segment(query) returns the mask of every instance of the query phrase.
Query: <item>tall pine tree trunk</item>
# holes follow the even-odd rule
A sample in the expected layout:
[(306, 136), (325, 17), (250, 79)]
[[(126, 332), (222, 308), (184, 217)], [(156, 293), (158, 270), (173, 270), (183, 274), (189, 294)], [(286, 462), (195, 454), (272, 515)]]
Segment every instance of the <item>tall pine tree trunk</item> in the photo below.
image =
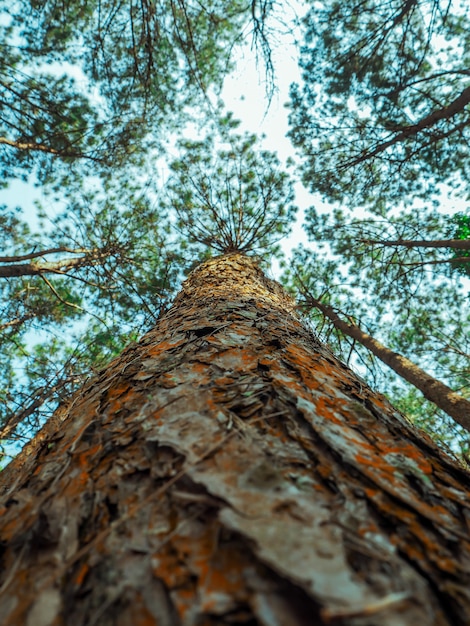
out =
[(173, 306), (141, 343), (129, 347), (60, 411), (35, 440), (0, 476), (4, 493), (0, 510), (0, 537), (3, 543), (0, 603), (0, 623), (4, 626), (188, 626), (231, 625), (466, 626), (470, 623), (470, 491), (467, 474), (320, 345), (294, 314), (291, 302), (278, 285), (266, 279), (253, 261), (238, 254), (208, 261), (193, 272)]

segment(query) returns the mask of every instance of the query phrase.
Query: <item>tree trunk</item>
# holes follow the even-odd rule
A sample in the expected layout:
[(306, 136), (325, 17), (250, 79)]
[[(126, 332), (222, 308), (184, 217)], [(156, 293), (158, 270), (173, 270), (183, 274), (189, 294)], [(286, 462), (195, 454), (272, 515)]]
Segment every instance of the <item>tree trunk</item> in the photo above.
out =
[(427, 373), (407, 358), (391, 350), (365, 332), (358, 326), (350, 322), (348, 323), (340, 319), (337, 312), (331, 307), (308, 295), (308, 303), (312, 306), (317, 308), (332, 321), (336, 328), (348, 336), (356, 340), (370, 351), (402, 378), (417, 388), (427, 400), (431, 401), (470, 433), (470, 402), (443, 383)]
[(436, 240), (406, 240), (402, 239), (392, 240), (360, 239), (359, 241), (368, 245), (381, 245), (381, 246), (414, 248), (415, 247), (438, 248), (445, 248), (470, 250), (470, 239), (458, 239)]
[(4, 494), (0, 511), (0, 536), (3, 543), (0, 603), (0, 622), (5, 626), (151, 626), (280, 625), (415, 626), (462, 626), (470, 624), (470, 494), (468, 474), (320, 345), (293, 312), (293, 304), (277, 284), (264, 277), (253, 261), (238, 254), (210, 260), (192, 273), (172, 307), (138, 344), (130, 346), (61, 410), (21, 455), (1, 474)]

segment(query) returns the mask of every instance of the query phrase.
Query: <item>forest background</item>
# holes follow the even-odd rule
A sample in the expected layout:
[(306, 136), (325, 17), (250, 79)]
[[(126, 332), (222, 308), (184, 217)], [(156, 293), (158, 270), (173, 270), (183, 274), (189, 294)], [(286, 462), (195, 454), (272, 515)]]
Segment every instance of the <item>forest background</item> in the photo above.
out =
[[(296, 297), (301, 310), (324, 342), (411, 419), (465, 459), (470, 437), (452, 418), (381, 362), (362, 343), (339, 328), (334, 316), (357, 326), (392, 351), (402, 355), (468, 400), (470, 344), (468, 294), (470, 236), (468, 139), (470, 118), (470, 10), (464, 3), (435, 0), (356, 0), (295, 3), (257, 2), (114, 0), (22, 0), (0, 3), (2, 74), (0, 81), (0, 162), (5, 198), (1, 208), (0, 433), (7, 461), (84, 381), (151, 326), (170, 303), (186, 274), (202, 259), (216, 253), (239, 250), (259, 255)], [(294, 225), (305, 233), (302, 245), (287, 236)], [(36, 188), (33, 214), (24, 189)], [(286, 75), (291, 90), (283, 97)]]

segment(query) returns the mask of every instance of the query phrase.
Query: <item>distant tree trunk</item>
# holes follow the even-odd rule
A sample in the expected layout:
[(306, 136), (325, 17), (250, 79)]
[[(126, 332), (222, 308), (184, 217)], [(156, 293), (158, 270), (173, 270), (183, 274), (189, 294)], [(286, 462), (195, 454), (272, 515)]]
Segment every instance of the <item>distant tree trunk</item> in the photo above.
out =
[(416, 247), (437, 248), (446, 248), (470, 250), (470, 239), (431, 240), (403, 240), (405, 239), (390, 240), (360, 239), (359, 242), (371, 245), (377, 245), (393, 247), (400, 247), (412, 248)]
[(370, 351), (402, 378), (417, 388), (425, 398), (432, 402), (451, 417), (470, 433), (470, 402), (443, 383), (427, 373), (407, 358), (391, 350), (365, 332), (358, 326), (351, 322), (346, 322), (340, 318), (336, 310), (308, 295), (308, 304), (319, 309), (333, 323), (335, 327), (346, 335), (356, 340)]
[(65, 406), (17, 459), (0, 475), (4, 493), (0, 510), (0, 537), (3, 544), (0, 603), (0, 621), (3, 626), (181, 626), (233, 625), (466, 626), (470, 623), (470, 492), (468, 474), (320, 345), (294, 314), (291, 301), (277, 284), (264, 277), (253, 260), (236, 254), (207, 261), (193, 272), (170, 310), (138, 344), (130, 346)]

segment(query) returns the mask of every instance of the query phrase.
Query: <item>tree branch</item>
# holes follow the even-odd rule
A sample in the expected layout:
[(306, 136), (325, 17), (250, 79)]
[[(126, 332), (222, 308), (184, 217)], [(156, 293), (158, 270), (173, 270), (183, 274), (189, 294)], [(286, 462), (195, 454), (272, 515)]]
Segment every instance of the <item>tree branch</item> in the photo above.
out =
[(112, 253), (109, 251), (104, 252), (96, 251), (95, 253), (79, 257), (48, 262), (17, 264), (4, 266), (0, 266), (0, 278), (7, 278), (23, 276), (43, 275), (48, 273), (59, 274), (66, 274), (71, 269), (81, 267), (98, 265), (107, 257)]
[(0, 325), (0, 331), (2, 331), (8, 328), (12, 328), (20, 325), (36, 316), (35, 315), (34, 313), (30, 313), (23, 316), (10, 321)]
[(359, 156), (348, 161), (341, 166), (341, 169), (349, 168), (366, 160), (374, 157), (383, 152), (388, 148), (407, 139), (407, 138), (435, 125), (438, 122), (444, 119), (449, 119), (464, 109), (466, 105), (470, 103), (470, 86), (463, 90), (461, 94), (447, 106), (433, 112), (415, 124), (396, 130), (397, 134), (389, 140), (381, 143), (369, 151), (363, 151)]
[(32, 142), (20, 142), (9, 139), (5, 137), (0, 137), (0, 144), (8, 145), (15, 148), (19, 150), (33, 150), (40, 151), (56, 155), (61, 154), (57, 150), (45, 145)]
[(89, 255), (98, 252), (98, 250), (80, 249), (73, 249), (66, 247), (59, 247), (39, 251), (38, 252), (34, 251), (30, 253), (22, 255), (0, 257), (0, 263), (15, 263), (31, 259), (61, 252), (64, 252), (76, 254), (84, 254)]

